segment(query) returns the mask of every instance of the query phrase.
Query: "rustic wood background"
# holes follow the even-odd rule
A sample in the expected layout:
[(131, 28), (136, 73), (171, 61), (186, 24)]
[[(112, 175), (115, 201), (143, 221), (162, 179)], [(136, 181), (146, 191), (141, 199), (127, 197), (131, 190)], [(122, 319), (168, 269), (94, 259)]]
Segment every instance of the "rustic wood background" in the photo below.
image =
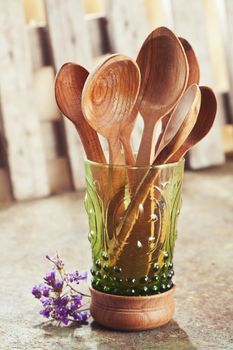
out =
[[(165, 25), (175, 30), (177, 34), (190, 40), (200, 61), (202, 79), (201, 84), (211, 85), (217, 94), (219, 103), (217, 120), (209, 136), (190, 153), (190, 164), (193, 169), (222, 164), (225, 160), (224, 152), (233, 150), (232, 106), (233, 96), (233, 46), (232, 42), (233, 30), (233, 0), (197, 0), (188, 2), (184, 0), (83, 0), (11, 0), (0, 2), (0, 116), (0, 201), (33, 199), (69, 190), (82, 190), (84, 186), (83, 161), (84, 155), (80, 141), (72, 125), (62, 118), (55, 102), (53, 88), (55, 73), (65, 61), (75, 61), (84, 65), (90, 70), (106, 53), (119, 52), (135, 57), (144, 39), (152, 29), (160, 25)], [(132, 143), (137, 146), (138, 134), (143, 126), (139, 117)]]

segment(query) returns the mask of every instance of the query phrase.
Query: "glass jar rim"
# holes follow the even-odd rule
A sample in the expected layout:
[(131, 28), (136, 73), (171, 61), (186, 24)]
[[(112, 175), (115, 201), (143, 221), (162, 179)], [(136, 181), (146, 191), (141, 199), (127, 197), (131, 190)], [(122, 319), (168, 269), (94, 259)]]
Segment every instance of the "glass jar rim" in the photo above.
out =
[(156, 169), (173, 168), (178, 167), (184, 165), (185, 161), (184, 157), (177, 162), (168, 163), (162, 164), (151, 165), (145, 166), (141, 166), (122, 164), (117, 164), (101, 163), (97, 162), (87, 159), (83, 160), (86, 165), (92, 165), (97, 167), (108, 168), (116, 168), (121, 169), (119, 168), (130, 169)]

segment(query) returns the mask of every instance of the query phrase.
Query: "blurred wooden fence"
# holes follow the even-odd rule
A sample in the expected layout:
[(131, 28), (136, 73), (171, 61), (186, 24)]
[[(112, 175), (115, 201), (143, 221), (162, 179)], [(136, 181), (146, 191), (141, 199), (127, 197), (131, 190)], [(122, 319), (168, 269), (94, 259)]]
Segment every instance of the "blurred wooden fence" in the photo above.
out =
[[(218, 55), (229, 55), (225, 57), (215, 57), (216, 47), (212, 40), (224, 46), (224, 37), (228, 32), (223, 33), (216, 0), (215, 8), (209, 0), (196, 0), (191, 3), (184, 0), (157, 1), (147, 0), (105, 0), (105, 14), (85, 14), (82, 0), (45, 0), (43, 9), (37, 8), (37, 15), (43, 20), (43, 11), (46, 11), (46, 22), (41, 24), (37, 22), (26, 24), (22, 0), (0, 1), (0, 33), (1, 37), (0, 54), (0, 183), (0, 202), (12, 198), (19, 200), (37, 198), (72, 189), (80, 190), (84, 188), (83, 162), (84, 156), (81, 144), (74, 128), (69, 122), (63, 120), (56, 106), (53, 90), (54, 78), (56, 72), (65, 61), (75, 61), (84, 65), (91, 70), (95, 61), (109, 52), (121, 52), (135, 57), (144, 39), (152, 29), (159, 25), (166, 25), (175, 30), (177, 34), (185, 37), (192, 42), (201, 63), (202, 83), (215, 87), (217, 79), (221, 84), (218, 90), (220, 118), (208, 139), (191, 153), (191, 164), (193, 168), (223, 163), (224, 159), (223, 149), (221, 143), (219, 122), (223, 122), (227, 109), (227, 117), (231, 119), (231, 110), (222, 107), (229, 107), (228, 93), (232, 94), (233, 68), (233, 59), (227, 61), (226, 57), (233, 57), (233, 45), (218, 51)], [(226, 0), (229, 32), (232, 38), (233, 2)], [(228, 62), (228, 66), (218, 67), (218, 73), (212, 68), (218, 66), (217, 59)], [(214, 32), (214, 39), (210, 37), (211, 27)], [(86, 5), (92, 6), (93, 2), (86, 0)], [(139, 120), (137, 130), (143, 128)], [(210, 9), (212, 13), (211, 18), (207, 19)], [(221, 79), (215, 76), (222, 73)], [(100, 6), (101, 0), (95, 3)]]

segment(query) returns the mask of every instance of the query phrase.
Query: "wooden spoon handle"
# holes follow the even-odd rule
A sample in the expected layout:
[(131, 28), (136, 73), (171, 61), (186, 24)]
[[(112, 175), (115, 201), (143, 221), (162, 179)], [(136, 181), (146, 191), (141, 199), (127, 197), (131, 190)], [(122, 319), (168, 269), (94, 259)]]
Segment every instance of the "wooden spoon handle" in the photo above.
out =
[[(184, 114), (185, 118), (182, 124), (177, 132), (175, 136), (167, 146), (163, 150), (155, 160), (154, 158), (153, 165), (159, 164), (166, 163), (171, 155), (181, 146), (193, 128), (197, 119), (197, 114), (198, 116), (201, 100), (201, 95), (200, 90), (198, 86), (194, 84), (186, 93), (180, 102), (180, 107), (179, 109), (180, 113)], [(116, 262), (122, 252), (127, 241), (130, 235), (139, 214), (139, 205), (143, 203), (147, 197), (150, 190), (150, 185), (156, 180), (159, 175), (160, 170), (155, 176), (153, 170), (149, 168), (143, 179), (140, 182), (135, 194), (128, 207), (125, 213), (124, 218), (118, 231), (118, 241), (121, 242), (115, 254), (114, 260)]]
[(171, 111), (170, 113), (169, 113), (161, 119), (162, 125), (162, 129), (156, 143), (154, 151), (154, 155), (156, 158), (156, 156), (159, 152), (160, 150), (161, 152), (160, 146), (161, 148), (161, 142), (163, 135), (164, 131), (166, 128), (166, 126), (172, 113)]
[(112, 164), (122, 164), (122, 160), (121, 147), (120, 139), (117, 137), (113, 137), (115, 138), (110, 138), (108, 139), (109, 151), (109, 163)]
[(134, 166), (135, 164), (135, 159), (130, 142), (130, 139), (123, 136), (122, 135), (121, 140), (124, 150), (125, 156), (125, 160), (127, 165), (131, 165)]
[(89, 160), (101, 163), (106, 163), (106, 160), (97, 134), (95, 130), (93, 130), (91, 126), (87, 123), (85, 119), (84, 119), (82, 123), (82, 125), (75, 123), (74, 124), (78, 132), (84, 148), (86, 155)]
[(152, 146), (155, 123), (151, 118), (150, 122), (145, 121), (144, 123), (144, 127), (143, 132), (137, 157), (136, 162), (136, 166), (150, 165), (151, 160)]

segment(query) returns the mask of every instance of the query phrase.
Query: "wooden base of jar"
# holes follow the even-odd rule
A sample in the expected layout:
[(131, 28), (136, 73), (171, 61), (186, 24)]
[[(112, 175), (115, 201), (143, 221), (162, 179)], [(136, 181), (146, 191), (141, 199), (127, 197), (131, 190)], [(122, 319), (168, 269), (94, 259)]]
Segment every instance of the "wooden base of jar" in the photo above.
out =
[(149, 296), (120, 296), (103, 293), (91, 288), (90, 287), (91, 295), (91, 301), (90, 312), (95, 321), (106, 327), (119, 330), (144, 330), (156, 328), (169, 322), (174, 315), (175, 305), (173, 297), (175, 289), (174, 285), (171, 290), (157, 295)]

